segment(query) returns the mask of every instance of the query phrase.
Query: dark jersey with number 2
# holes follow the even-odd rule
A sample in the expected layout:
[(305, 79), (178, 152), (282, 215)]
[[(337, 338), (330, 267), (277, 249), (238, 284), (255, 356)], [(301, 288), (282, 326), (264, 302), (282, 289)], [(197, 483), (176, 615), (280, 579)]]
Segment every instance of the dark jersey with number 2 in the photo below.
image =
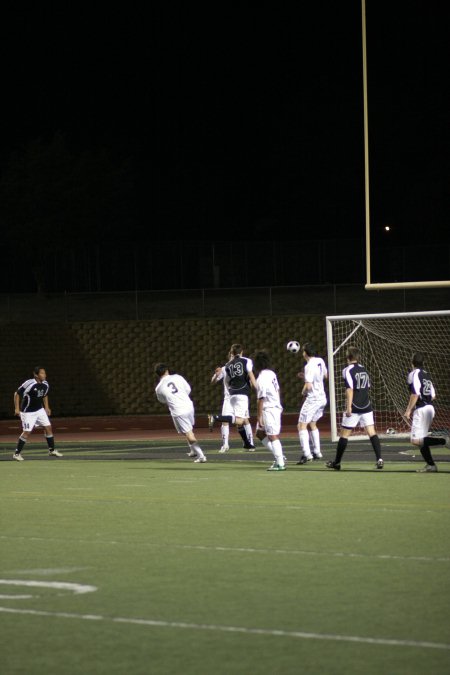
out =
[(353, 391), (352, 412), (359, 414), (370, 412), (373, 410), (369, 396), (370, 384), (370, 378), (365, 368), (361, 365), (357, 363), (352, 363), (343, 370), (343, 376), (346, 388), (351, 388)]
[(415, 408), (423, 407), (427, 405), (431, 405), (433, 400), (435, 397), (435, 390), (429, 373), (421, 368), (417, 368), (410, 372), (408, 376), (408, 384), (410, 393), (418, 396)]

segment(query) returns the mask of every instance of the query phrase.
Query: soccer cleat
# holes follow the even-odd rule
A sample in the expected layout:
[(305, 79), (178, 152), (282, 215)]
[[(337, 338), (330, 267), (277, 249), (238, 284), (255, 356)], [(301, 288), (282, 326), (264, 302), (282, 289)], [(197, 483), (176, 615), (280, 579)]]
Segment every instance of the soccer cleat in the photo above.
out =
[(334, 461), (329, 461), (325, 463), (325, 466), (330, 469), (333, 469), (338, 471), (341, 469), (341, 465), (337, 463)]
[(197, 453), (194, 451), (192, 450), (188, 453), (186, 453), (188, 457), (197, 457)]
[(286, 470), (286, 467), (284, 466), (279, 465), (275, 462), (266, 470), (269, 471), (282, 471)]
[(223, 453), (222, 454), (229, 451), (229, 447), (228, 445), (224, 445), (220, 448), (219, 453)]
[(197, 457), (194, 461), (194, 463), (203, 463), (207, 462), (207, 458), (205, 457)]
[(313, 453), (313, 459), (314, 461), (320, 459), (324, 458), (322, 457), (324, 456), (320, 453)]
[(245, 446), (244, 444), (244, 449), (249, 451), (250, 452), (254, 452), (255, 450), (255, 446), (251, 444), (246, 444)]
[(54, 449), (49, 451), (49, 456), (61, 457), (64, 455), (58, 451), (59, 450)]
[(14, 453), (13, 455), (13, 459), (19, 461), (24, 461), (24, 460), (23, 456), (19, 453)]
[(435, 465), (429, 465), (427, 464), (426, 466), (422, 468), (417, 470), (416, 472), (421, 473), (433, 473), (438, 471), (437, 466)]
[(382, 458), (378, 459), (376, 465), (375, 464), (376, 469), (382, 470), (384, 466), (384, 462)]
[(213, 414), (209, 414), (207, 415), (208, 421), (208, 426), (211, 433), (213, 430), (215, 420)]
[(312, 456), (306, 457), (308, 456), (303, 455), (296, 464), (299, 465), (303, 465), (314, 460)]

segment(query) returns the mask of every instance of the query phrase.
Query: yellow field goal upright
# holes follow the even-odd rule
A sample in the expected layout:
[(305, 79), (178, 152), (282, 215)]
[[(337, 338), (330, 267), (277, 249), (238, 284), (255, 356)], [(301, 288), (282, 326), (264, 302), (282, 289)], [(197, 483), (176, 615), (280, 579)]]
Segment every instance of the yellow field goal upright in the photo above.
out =
[[(450, 280), (422, 281), (399, 282), (385, 283), (373, 283), (371, 277), (371, 239), (370, 216), (370, 190), (369, 167), (369, 136), (368, 113), (368, 92), (367, 69), (367, 45), (366, 22), (366, 0), (361, 0), (362, 18), (362, 33), (363, 87), (364, 134), (364, 156), (365, 178), (365, 229), (366, 245), (365, 249), (366, 267), (366, 279), (365, 290), (385, 290), (423, 288), (450, 287)], [(376, 1), (372, 4), (376, 5)]]

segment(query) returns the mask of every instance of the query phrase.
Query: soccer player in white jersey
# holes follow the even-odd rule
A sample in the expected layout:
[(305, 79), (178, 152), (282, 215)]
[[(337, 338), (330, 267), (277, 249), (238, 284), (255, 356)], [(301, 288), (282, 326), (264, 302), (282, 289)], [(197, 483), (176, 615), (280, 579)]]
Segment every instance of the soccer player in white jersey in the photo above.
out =
[(274, 463), (266, 470), (271, 471), (283, 471), (286, 469), (282, 445), (279, 439), (281, 428), (281, 415), (283, 410), (280, 399), (280, 389), (277, 377), (275, 373), (271, 368), (271, 360), (266, 350), (259, 350), (255, 355), (253, 360), (258, 376), (256, 380), (257, 388), (257, 427), (256, 434), (259, 439), (272, 453), (274, 457)]
[[(226, 380), (226, 373), (225, 366), (216, 368), (211, 380), (211, 385), (222, 381), (223, 385), (223, 402), (221, 415), (225, 417), (233, 416), (234, 413), (231, 404), (229, 391)], [(229, 451), (229, 438), (230, 426), (227, 421), (222, 421), (221, 426), (221, 431), (222, 445), (218, 453), (224, 453)], [(228, 358), (230, 358), (229, 354)]]
[(187, 456), (195, 458), (194, 463), (205, 463), (207, 460), (195, 436), (194, 432), (195, 416), (194, 405), (190, 397), (191, 388), (188, 382), (180, 374), (171, 374), (168, 366), (164, 363), (158, 363), (155, 367), (155, 373), (159, 378), (159, 382), (155, 390), (156, 396), (159, 402), (168, 406), (176, 431), (180, 434), (184, 434), (187, 440), (190, 450)]
[(49, 385), (46, 378), (46, 370), (41, 366), (36, 366), (33, 371), (33, 378), (26, 380), (17, 390), (14, 394), (14, 403), (15, 415), (20, 417), (23, 431), (19, 438), (13, 458), (18, 461), (23, 461), (22, 450), (30, 434), (35, 427), (43, 427), (49, 451), (49, 456), (63, 457), (62, 453), (55, 449), (54, 437), (51, 424), (49, 418), (51, 414), (48, 398)]
[[(324, 381), (328, 376), (327, 368), (323, 359), (319, 357), (312, 343), (305, 343), (302, 348), (302, 353), (306, 363), (304, 371), (304, 385), (302, 391), (302, 396), (306, 397), (301, 408), (297, 426), (302, 454), (297, 464), (305, 464), (313, 460), (322, 458), (320, 443), (320, 433), (316, 422), (322, 417), (327, 401), (324, 386)], [(310, 439), (313, 447), (312, 452), (310, 446)], [(308, 424), (310, 428), (310, 435), (308, 431)]]
[(404, 417), (409, 420), (412, 414), (411, 443), (419, 448), (422, 456), (426, 463), (425, 467), (417, 471), (421, 473), (434, 473), (438, 470), (431, 453), (431, 447), (447, 445), (449, 441), (448, 436), (430, 436), (429, 432), (435, 413), (433, 402), (436, 397), (436, 392), (430, 375), (424, 367), (424, 355), (418, 351), (412, 358), (412, 370), (408, 376), (408, 384), (410, 395)]

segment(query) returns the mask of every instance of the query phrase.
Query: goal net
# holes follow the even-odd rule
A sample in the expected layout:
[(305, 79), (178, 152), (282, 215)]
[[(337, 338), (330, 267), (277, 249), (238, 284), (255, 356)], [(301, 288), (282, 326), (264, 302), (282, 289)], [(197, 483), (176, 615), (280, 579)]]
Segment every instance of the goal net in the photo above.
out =
[[(341, 373), (346, 365), (346, 349), (351, 345), (357, 346), (361, 354), (360, 363), (366, 367), (371, 381), (371, 401), (373, 406), (377, 433), (381, 436), (395, 435), (408, 436), (410, 431), (410, 422), (402, 418), (409, 399), (407, 376), (412, 368), (411, 359), (414, 352), (422, 352), (425, 356), (425, 368), (430, 373), (436, 392), (435, 409), (436, 413), (431, 431), (449, 430), (450, 424), (450, 311), (340, 316), (326, 316), (331, 431), (333, 441), (337, 440), (345, 404), (345, 386)], [(363, 429), (357, 428), (351, 438), (360, 438), (365, 434)]]

